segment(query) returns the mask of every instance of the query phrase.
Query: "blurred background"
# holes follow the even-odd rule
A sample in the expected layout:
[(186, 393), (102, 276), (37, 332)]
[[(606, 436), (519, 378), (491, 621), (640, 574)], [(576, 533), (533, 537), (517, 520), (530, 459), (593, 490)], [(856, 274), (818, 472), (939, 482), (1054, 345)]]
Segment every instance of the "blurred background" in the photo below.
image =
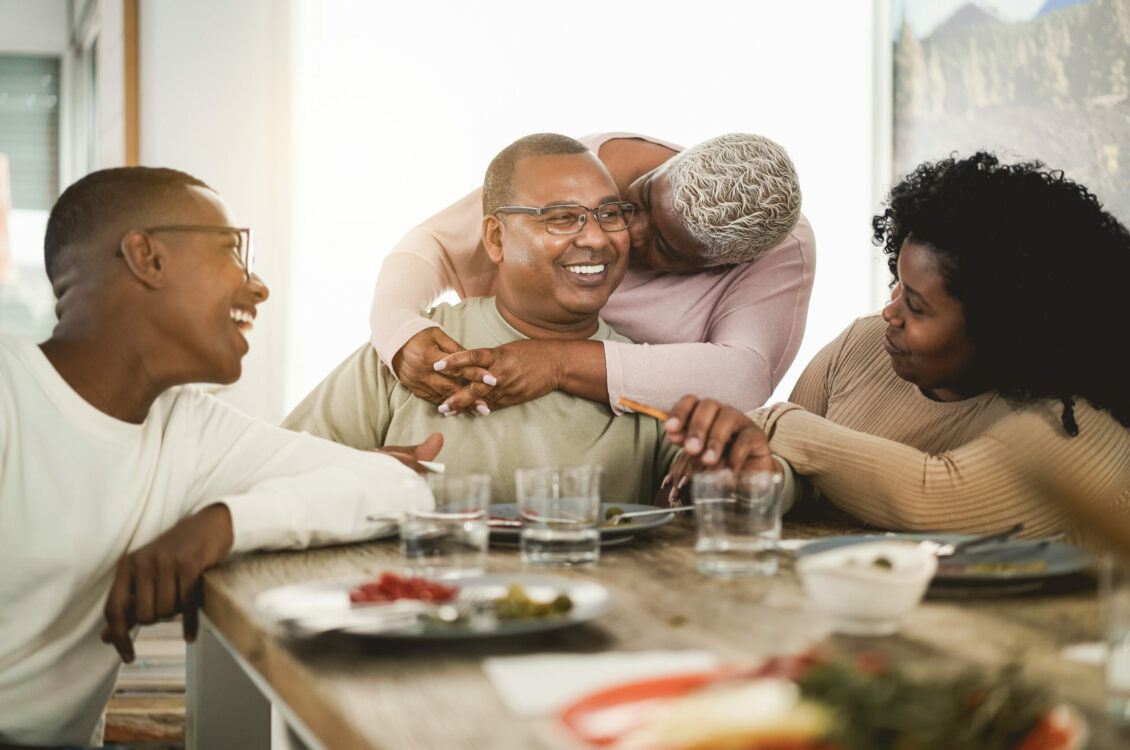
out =
[(219, 395), (268, 421), (278, 421), (345, 356), (368, 338), (368, 309), (382, 257), (407, 230), (477, 186), (491, 157), (511, 140), (531, 132), (554, 131), (576, 136), (603, 131), (640, 132), (688, 146), (726, 131), (766, 134), (786, 147), (800, 172), (805, 212), (817, 234), (817, 273), (804, 344), (774, 398), (785, 399), (803, 364), (854, 317), (874, 311), (887, 299), (887, 269), (870, 241), (870, 219), (892, 179), (920, 161), (985, 146), (1044, 158), (1094, 187), (1116, 213), (1130, 211), (1130, 135), (1130, 0), (700, 0), (691, 7), (672, 2), (581, 0), (564, 5), (506, 0), (472, 3), (449, 0), (0, 0), (0, 265), (0, 331), (42, 340), (54, 323), (53, 299), (42, 270), (42, 233), (48, 210), (62, 188), (95, 168), (135, 163), (184, 169), (217, 188), (241, 223), (254, 227), (260, 273), (273, 292), (257, 321), (241, 381)]
[(564, 6), (503, 0), (486, 3), (335, 0), (0, 0), (0, 93), (0, 153), (9, 153), (13, 185), (7, 250), (0, 250), (0, 330), (42, 339), (53, 325), (53, 301), (42, 273), (42, 233), (47, 211), (60, 189), (92, 169), (129, 163), (180, 168), (208, 182), (225, 198), (239, 221), (254, 228), (260, 273), (271, 287), (271, 299), (260, 311), (241, 381), (220, 394), (249, 412), (275, 422), (368, 335), (368, 308), (384, 253), (411, 227), (479, 185), (490, 157), (512, 140), (530, 132), (634, 131), (689, 145), (726, 131), (764, 133), (787, 147), (801, 174), (805, 213), (816, 231), (819, 257), (815, 293), (799, 365), (856, 315), (878, 308), (886, 291), (869, 241), (868, 220), (877, 198), (876, 171), (883, 129), (889, 62), (875, 49), (875, 29), (886, 25), (884, 5), (865, 0), (838, 2), (698, 1), (692, 15), (674, 3), (576, 1)]

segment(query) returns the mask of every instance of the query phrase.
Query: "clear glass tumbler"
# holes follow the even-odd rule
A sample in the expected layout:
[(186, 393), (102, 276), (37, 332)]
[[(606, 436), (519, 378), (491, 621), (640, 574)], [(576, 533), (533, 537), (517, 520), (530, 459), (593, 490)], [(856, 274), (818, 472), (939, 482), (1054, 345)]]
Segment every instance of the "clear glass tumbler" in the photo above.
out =
[(778, 567), (777, 547), (780, 537), (781, 475), (769, 472), (733, 472), (727, 469), (700, 473), (692, 476), (692, 496), (695, 507), (697, 538), (695, 549), (697, 567), (700, 573), (722, 578), (773, 575)]
[(485, 572), (489, 533), (488, 518), (490, 499), (490, 476), (476, 474), (464, 475), (430, 474), (426, 477), (435, 505), (420, 493), (409, 496), (400, 530), (401, 549), (410, 573), (430, 578), (452, 578), (481, 575)]
[(1100, 563), (1100, 598), (1108, 653), (1106, 667), (1106, 688), (1108, 711), (1113, 719), (1122, 725), (1130, 725), (1130, 559), (1111, 553), (1104, 556)]
[(600, 550), (601, 492), (602, 466), (584, 465), (572, 467), (548, 467), (516, 470), (515, 475), (518, 511), (523, 523), (520, 535), (521, 559), (526, 564), (553, 566), (576, 566), (596, 564)]

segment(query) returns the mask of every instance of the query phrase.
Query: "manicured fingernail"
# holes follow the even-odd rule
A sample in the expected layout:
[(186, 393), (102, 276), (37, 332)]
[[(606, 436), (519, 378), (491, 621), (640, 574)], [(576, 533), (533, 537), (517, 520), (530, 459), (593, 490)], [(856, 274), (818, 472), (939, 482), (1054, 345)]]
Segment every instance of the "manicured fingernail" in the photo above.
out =
[(676, 507), (679, 505), (678, 498), (678, 489), (673, 486), (668, 496), (668, 507)]
[(686, 442), (685, 447), (686, 451), (692, 454), (697, 453), (701, 447), (701, 441), (696, 437), (691, 437)]
[(680, 422), (679, 418), (675, 417), (669, 417), (665, 423), (665, 427), (670, 430), (678, 429)]
[(661, 485), (661, 489), (667, 486), (671, 482), (671, 477), (669, 473), (662, 479)]
[(438, 405), (438, 411), (443, 414), (447, 414), (450, 410), (450, 407), (445, 403)]
[(684, 476), (679, 479), (679, 480), (676, 486), (676, 490), (680, 490), (686, 485), (688, 481), (688, 477)]
[(491, 413), (490, 409), (484, 405), (480, 404), (475, 407), (477, 413), (483, 416), (487, 416)]
[(441, 360), (433, 363), (433, 370), (440, 371), (446, 369), (447, 364), (445, 360)]
[(442, 413), (443, 417), (446, 418), (456, 416), (458, 416), (458, 413), (453, 411), (448, 410)]
[(497, 379), (492, 375), (488, 373), (483, 376), (483, 382), (488, 385), (493, 387), (497, 385)]
[(709, 448), (702, 456), (703, 463), (713, 463), (716, 458), (716, 453), (713, 448)]

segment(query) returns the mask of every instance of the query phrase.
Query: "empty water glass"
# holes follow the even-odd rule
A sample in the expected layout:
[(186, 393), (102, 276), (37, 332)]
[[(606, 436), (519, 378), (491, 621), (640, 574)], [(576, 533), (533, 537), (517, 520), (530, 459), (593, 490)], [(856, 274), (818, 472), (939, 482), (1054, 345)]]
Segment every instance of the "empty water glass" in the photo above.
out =
[(409, 491), (400, 530), (401, 549), (411, 573), (430, 578), (450, 578), (478, 575), (485, 573), (489, 531), (490, 475), (427, 474), (426, 478), (434, 503), (420, 491)]
[(1106, 690), (1109, 715), (1122, 725), (1130, 725), (1130, 559), (1111, 552), (1100, 561), (1100, 595), (1108, 653), (1106, 667)]
[(777, 545), (780, 539), (781, 475), (770, 472), (733, 472), (727, 469), (700, 473), (692, 476), (692, 492), (697, 527), (696, 562), (699, 572), (716, 577), (771, 575), (776, 572), (778, 564)]
[(519, 514), (523, 524), (520, 533), (521, 558), (526, 564), (558, 566), (592, 565), (599, 560), (601, 492), (602, 467), (593, 465), (583, 466), (521, 469), (515, 471), (516, 493)]

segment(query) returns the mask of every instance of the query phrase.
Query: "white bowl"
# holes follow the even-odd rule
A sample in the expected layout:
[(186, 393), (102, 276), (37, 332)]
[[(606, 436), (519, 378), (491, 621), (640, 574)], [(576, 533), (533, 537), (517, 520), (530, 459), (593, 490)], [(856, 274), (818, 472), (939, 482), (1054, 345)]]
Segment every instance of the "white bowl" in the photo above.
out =
[(853, 635), (886, 635), (897, 631), (900, 620), (920, 602), (937, 568), (937, 558), (929, 548), (914, 543), (899, 541), (878, 541), (850, 545), (811, 554), (798, 558), (797, 569), (806, 592), (816, 605), (831, 621), (836, 631)]

